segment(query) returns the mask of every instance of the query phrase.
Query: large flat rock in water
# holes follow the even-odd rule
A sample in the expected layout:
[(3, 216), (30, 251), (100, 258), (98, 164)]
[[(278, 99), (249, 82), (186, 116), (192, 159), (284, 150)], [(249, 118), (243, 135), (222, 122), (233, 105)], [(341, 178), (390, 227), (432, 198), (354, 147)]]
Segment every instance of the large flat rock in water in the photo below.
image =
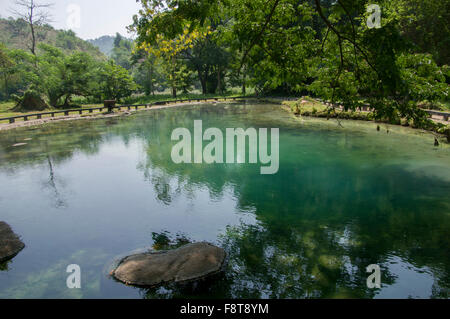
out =
[(224, 263), (226, 254), (223, 249), (205, 242), (199, 243), (188, 244), (177, 249), (161, 252), (150, 252), (128, 256), (122, 260), (112, 274), (118, 280), (127, 284), (139, 286), (154, 286), (160, 284), (171, 282), (177, 283), (182, 282), (205, 278), (210, 275), (217, 273), (221, 270)]
[(25, 246), (23, 242), (19, 238), (12, 230), (10, 226), (4, 222), (0, 222), (0, 262), (6, 261), (12, 258), (18, 254)]

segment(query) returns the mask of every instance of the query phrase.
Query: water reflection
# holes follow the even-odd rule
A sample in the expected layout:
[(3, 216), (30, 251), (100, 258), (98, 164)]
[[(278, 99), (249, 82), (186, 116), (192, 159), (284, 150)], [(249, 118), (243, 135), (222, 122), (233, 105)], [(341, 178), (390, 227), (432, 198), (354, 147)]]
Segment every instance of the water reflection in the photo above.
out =
[(0, 271), (8, 271), (8, 267), (10, 262), (12, 261), (10, 260), (4, 262), (0, 262)]
[[(357, 154), (342, 154), (343, 159), (320, 156), (324, 149), (309, 148), (308, 153), (301, 157), (287, 155), (292, 144), (287, 136), (283, 139), (285, 155), (282, 159), (280, 173), (270, 178), (256, 174), (249, 165), (243, 169), (231, 169), (225, 165), (209, 166), (175, 165), (169, 159), (171, 141), (160, 136), (156, 143), (148, 139), (146, 163), (139, 167), (163, 172), (168, 190), (171, 178), (178, 180), (175, 184), (186, 189), (190, 186), (207, 187), (213, 195), (222, 193), (225, 185), (232, 184), (241, 210), (252, 208), (258, 219), (258, 225), (243, 224), (238, 227), (229, 227), (220, 240), (230, 256), (230, 262), (224, 279), (218, 283), (205, 287), (206, 291), (195, 290), (190, 298), (199, 294), (236, 298), (244, 297), (253, 298), (343, 297), (362, 298), (372, 298), (381, 291), (366, 288), (366, 267), (371, 264), (379, 264), (382, 269), (383, 289), (398, 282), (398, 272), (388, 261), (393, 255), (410, 261), (418, 268), (434, 265), (433, 275), (426, 278), (434, 288), (427, 297), (448, 297), (448, 251), (441, 251), (442, 241), (448, 244), (448, 203), (439, 199), (445, 198), (450, 186), (448, 181), (406, 171), (403, 165), (391, 165), (384, 167), (378, 162), (391, 148), (377, 151), (375, 161), (367, 157), (371, 149), (379, 145), (366, 145), (361, 141), (355, 141), (355, 136), (366, 138), (365, 134), (344, 134), (321, 136), (327, 148), (334, 149), (336, 144)], [(181, 297), (187, 293), (184, 286), (181, 290), (164, 288), (160, 296), (158, 289), (146, 293), (146, 297), (168, 297)], [(394, 289), (393, 297), (407, 297), (408, 292)], [(304, 143), (311, 144), (307, 140), (314, 132), (303, 132)], [(185, 127), (191, 126), (192, 117), (183, 117)], [(235, 120), (236, 127), (245, 126), (245, 120)], [(362, 165), (356, 165), (357, 161), (362, 161)]]
[[(445, 148), (434, 150), (423, 137), (401, 134), (393, 129), (388, 136), (367, 128), (367, 124), (344, 123), (344, 129), (330, 122), (300, 123), (293, 120), (274, 106), (216, 105), (145, 113), (113, 120), (80, 121), (49, 126), (33, 132), (33, 140), (20, 149), (10, 146), (32, 134), (29, 130), (8, 132), (0, 138), (0, 172), (13, 176), (36, 165), (45, 167), (55, 208), (81, 214), (73, 205), (79, 205), (80, 195), (68, 193), (63, 185), (70, 185), (82, 194), (82, 187), (107, 188), (109, 196), (104, 198), (86, 197), (91, 200), (105, 201), (105, 210), (92, 213), (102, 215), (91, 219), (83, 235), (94, 232), (112, 241), (113, 229), (123, 237), (115, 239), (115, 247), (105, 239), (96, 241), (105, 265), (111, 257), (137, 247), (151, 236), (153, 249), (170, 249), (191, 241), (210, 240), (226, 249), (229, 260), (225, 274), (199, 283), (137, 290), (143, 298), (195, 297), (268, 298), (322, 298), (425, 297), (448, 298), (450, 285), (449, 220), (450, 207), (447, 200), (450, 189), (449, 167), (450, 151)], [(176, 165), (170, 159), (172, 142), (170, 136), (173, 129), (179, 127), (193, 128), (193, 120), (203, 118), (204, 127), (280, 127), (280, 171), (276, 176), (259, 175), (259, 165)], [(91, 173), (100, 176), (93, 186), (77, 184), (76, 174), (82, 174), (86, 166), (78, 165), (80, 154), (94, 161), (105, 161)], [(111, 296), (112, 292), (133, 295), (132, 288), (119, 286), (105, 277), (95, 279), (99, 289), (82, 297)], [(373, 290), (366, 287), (366, 266), (379, 263), (382, 270), (382, 288)], [(128, 212), (107, 215), (117, 203), (147, 212), (139, 215)], [(119, 143), (128, 153), (124, 163), (114, 157)], [(57, 173), (64, 164), (71, 164), (72, 180)], [(127, 186), (119, 190), (111, 186), (111, 179), (115, 177)], [(151, 226), (151, 232), (139, 225), (147, 221)], [(72, 248), (79, 243), (71, 239)], [(84, 201), (84, 208), (92, 203)]]
[(157, 251), (164, 250), (175, 249), (192, 242), (185, 234), (176, 234), (175, 238), (172, 238), (170, 232), (166, 231), (164, 231), (159, 233), (155, 232), (152, 232), (152, 239), (153, 243), (152, 248)]
[(52, 191), (52, 198), (54, 199), (54, 203), (55, 207), (60, 208), (65, 207), (67, 204), (63, 198), (60, 191), (58, 189), (57, 183), (51, 157), (47, 154), (47, 158), (49, 170), (49, 177), (48, 181), (44, 184), (44, 187), (49, 187)]

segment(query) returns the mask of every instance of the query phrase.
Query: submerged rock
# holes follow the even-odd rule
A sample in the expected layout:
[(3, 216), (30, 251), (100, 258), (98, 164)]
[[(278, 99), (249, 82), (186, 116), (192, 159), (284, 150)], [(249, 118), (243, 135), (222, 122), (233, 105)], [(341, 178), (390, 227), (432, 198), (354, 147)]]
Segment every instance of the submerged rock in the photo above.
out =
[(124, 283), (132, 285), (149, 287), (165, 283), (173, 282), (177, 283), (201, 279), (220, 272), (224, 263), (226, 254), (223, 249), (204, 242), (198, 243), (188, 244), (177, 249), (167, 251), (155, 252), (149, 252), (128, 256), (121, 260), (117, 268), (110, 274), (115, 278)]
[(25, 246), (23, 242), (19, 238), (12, 230), (9, 225), (4, 222), (0, 222), (0, 262), (6, 261), (12, 258), (18, 254)]
[(17, 143), (11, 146), (16, 147), (27, 145), (27, 143)]

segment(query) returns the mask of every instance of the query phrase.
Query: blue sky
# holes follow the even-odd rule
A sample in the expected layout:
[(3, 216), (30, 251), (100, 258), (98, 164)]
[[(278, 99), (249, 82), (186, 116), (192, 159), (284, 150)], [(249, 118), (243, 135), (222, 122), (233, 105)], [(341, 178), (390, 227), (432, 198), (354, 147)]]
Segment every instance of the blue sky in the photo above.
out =
[[(53, 21), (51, 24), (57, 29), (72, 29), (80, 37), (84, 39), (91, 39), (99, 37), (103, 35), (115, 35), (116, 31), (126, 36), (131, 37), (126, 30), (126, 26), (132, 23), (132, 16), (138, 12), (140, 5), (134, 0), (36, 0), (37, 3), (55, 3), (51, 11)], [(5, 18), (13, 14), (9, 11), (15, 8), (14, 0), (0, 0), (0, 17)], [(77, 17), (80, 11), (79, 20)]]

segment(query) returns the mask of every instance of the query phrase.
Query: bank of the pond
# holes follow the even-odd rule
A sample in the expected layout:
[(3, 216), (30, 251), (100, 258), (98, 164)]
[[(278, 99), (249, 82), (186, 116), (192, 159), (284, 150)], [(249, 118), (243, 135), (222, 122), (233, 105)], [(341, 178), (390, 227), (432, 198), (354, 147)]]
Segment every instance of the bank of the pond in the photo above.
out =
[[(115, 117), (123, 116), (127, 116), (139, 111), (148, 110), (154, 110), (188, 105), (200, 103), (225, 103), (230, 102), (225, 100), (221, 101), (217, 99), (210, 99), (199, 102), (196, 100), (194, 100), (187, 102), (163, 101), (167, 104), (155, 105), (149, 105), (142, 109), (133, 109), (133, 105), (129, 106), (130, 110), (124, 110), (120, 109), (112, 113), (107, 112), (103, 112), (84, 114), (77, 114), (64, 116), (52, 117), (42, 117), (38, 119), (34, 119), (20, 122), (6, 123), (0, 124), (0, 131), (9, 130), (22, 127), (31, 127), (44, 125), (50, 123), (62, 121), (69, 121), (87, 119), (95, 119)], [(128, 108), (128, 106), (122, 106), (123, 109)], [(64, 113), (64, 110), (59, 111)], [(81, 112), (84, 109), (80, 109)]]
[[(46, 118), (47, 113), (37, 114), (33, 114), (34, 116), (39, 115), (37, 119), (18, 122), (0, 124), (0, 131), (12, 129), (20, 127), (29, 127), (42, 125), (57, 121), (62, 121), (111, 117), (126, 116), (141, 110), (156, 109), (160, 109), (200, 103), (226, 103), (231, 100), (236, 101), (236, 99), (243, 100), (255, 100), (263, 102), (280, 104), (282, 108), (291, 113), (297, 117), (306, 116), (331, 119), (329, 118), (334, 118), (338, 120), (357, 120), (391, 124), (405, 126), (415, 129), (423, 129), (436, 134), (436, 144), (443, 141), (450, 142), (450, 125), (438, 121), (434, 121), (432, 127), (426, 128), (421, 128), (415, 127), (413, 123), (404, 119), (399, 119), (396, 123), (380, 120), (376, 120), (373, 113), (369, 110), (351, 111), (346, 111), (326, 105), (322, 102), (312, 98), (306, 97), (299, 98), (289, 97), (214, 97), (213, 98), (199, 99), (199, 98), (184, 100), (178, 102), (175, 100), (159, 101), (152, 104), (148, 104), (142, 109), (138, 109), (137, 105), (118, 106), (115, 113), (102, 112), (102, 108), (96, 113), (82, 114), (83, 108), (75, 112), (80, 114), (59, 116), (60, 117), (48, 116)], [(61, 113), (70, 114), (64, 110), (60, 110)], [(121, 110), (126, 108), (128, 110)], [(131, 109), (135, 107), (135, 110)]]
[(415, 126), (413, 122), (405, 119), (398, 119), (397, 121), (379, 120), (375, 119), (373, 112), (372, 113), (368, 107), (364, 110), (354, 111), (346, 111), (337, 107), (328, 106), (321, 102), (311, 98), (307, 97), (296, 101), (281, 101), (279, 102), (285, 110), (291, 113), (296, 117), (308, 116), (328, 119), (333, 118), (338, 120), (357, 120), (374, 122), (382, 124), (398, 125), (428, 131), (435, 134), (435, 143), (437, 144), (441, 141), (450, 142), (450, 124), (444, 124), (440, 121), (432, 120), (430, 127), (423, 128)]

